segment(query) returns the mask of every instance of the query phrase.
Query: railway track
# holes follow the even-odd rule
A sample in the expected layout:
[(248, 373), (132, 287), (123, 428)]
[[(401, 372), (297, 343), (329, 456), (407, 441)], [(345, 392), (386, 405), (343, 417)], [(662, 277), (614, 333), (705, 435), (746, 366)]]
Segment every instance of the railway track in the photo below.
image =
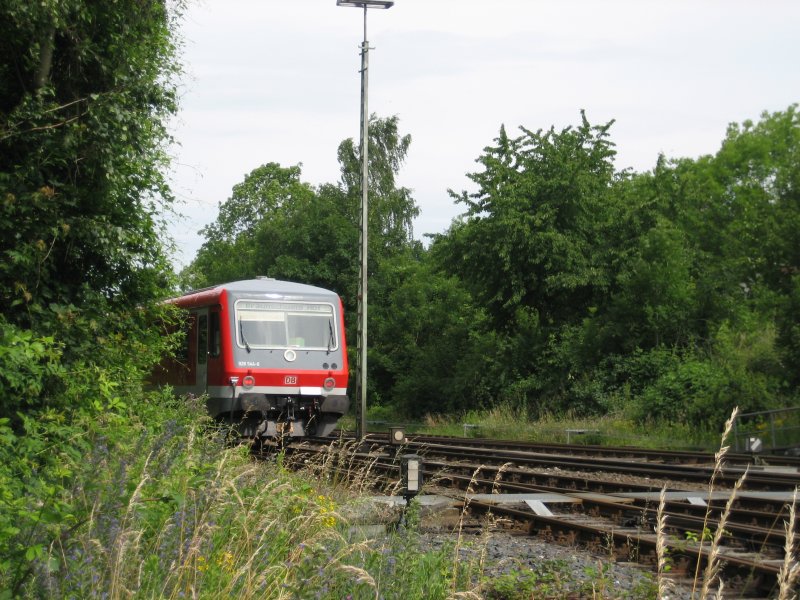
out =
[[(728, 589), (753, 597), (773, 597), (786, 550), (784, 524), (788, 519), (792, 492), (800, 483), (800, 474), (789, 464), (771, 466), (737, 463), (717, 470), (702, 459), (683, 466), (675, 456), (659, 461), (631, 450), (576, 455), (558, 445), (526, 451), (515, 444), (472, 444), (460, 439), (411, 439), (399, 449), (374, 439), (361, 446), (343, 440), (336, 443), (309, 440), (286, 450), (306, 463), (317, 459), (342, 476), (365, 473), (383, 490), (398, 488), (400, 454), (412, 452), (423, 457), (426, 486), (452, 499), (453, 506), (478, 519), (498, 520), (525, 534), (569, 544), (582, 544), (595, 551), (601, 547), (623, 560), (634, 560), (652, 566), (657, 564), (657, 522), (660, 492), (665, 489), (663, 512), (667, 525), (661, 529), (662, 541), (667, 545), (674, 575), (690, 577), (705, 568), (712, 556), (710, 537), (717, 531), (724, 532), (714, 550)], [(714, 490), (707, 489), (713, 475)]]
[[(535, 453), (590, 457), (595, 458), (614, 458), (645, 463), (713, 466), (715, 459), (714, 453), (698, 451), (680, 451), (640, 448), (627, 446), (619, 447), (578, 444), (561, 444), (478, 438), (461, 438), (446, 436), (412, 435), (408, 437), (409, 443), (427, 445), (454, 445), (497, 450), (512, 450)], [(789, 467), (800, 468), (800, 456), (727, 452), (726, 461), (730, 466), (771, 467)], [(370, 439), (379, 439), (379, 435), (373, 434)]]
[[(410, 442), (406, 447), (428, 458), (440, 458), (452, 462), (467, 460), (483, 464), (502, 464), (509, 463), (534, 469), (551, 469), (555, 467), (564, 470), (583, 472), (597, 471), (676, 482), (706, 484), (714, 472), (714, 464), (689, 464), (644, 462), (621, 458), (594, 457), (532, 452), (508, 449), (500, 449), (450, 444), (440, 444), (417, 442)], [(745, 468), (750, 468), (745, 483), (746, 489), (773, 490), (784, 490), (800, 483), (797, 470), (787, 471), (756, 466), (750, 467), (731, 465), (727, 462), (717, 475), (715, 480), (719, 486), (732, 487), (744, 472)]]

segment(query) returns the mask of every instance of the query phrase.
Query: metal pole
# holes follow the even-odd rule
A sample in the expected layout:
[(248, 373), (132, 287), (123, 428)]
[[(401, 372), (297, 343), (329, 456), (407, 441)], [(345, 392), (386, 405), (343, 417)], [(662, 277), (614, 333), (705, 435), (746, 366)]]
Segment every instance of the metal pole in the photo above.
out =
[(359, 360), (358, 377), (358, 400), (357, 437), (359, 441), (363, 439), (366, 433), (367, 360), (367, 328), (368, 286), (367, 282), (368, 248), (368, 127), (368, 54), (369, 48), (367, 38), (367, 5), (363, 9), (363, 26), (364, 32), (361, 53), (361, 145), (360, 150), (362, 165), (362, 190), (360, 224), (360, 273), (358, 303), (359, 318), (357, 335)]

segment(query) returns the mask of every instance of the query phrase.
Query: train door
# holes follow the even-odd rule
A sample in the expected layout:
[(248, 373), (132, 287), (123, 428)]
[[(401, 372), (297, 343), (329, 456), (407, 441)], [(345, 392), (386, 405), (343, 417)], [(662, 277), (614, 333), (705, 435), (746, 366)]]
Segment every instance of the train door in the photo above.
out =
[(194, 392), (199, 395), (207, 393), (208, 359), (209, 325), (209, 313), (208, 309), (201, 309), (196, 312), (197, 325), (195, 374), (196, 373)]
[(221, 306), (214, 306), (209, 309), (209, 327), (208, 350), (207, 377), (208, 384), (213, 387), (215, 386), (226, 385), (222, 353), (221, 320)]

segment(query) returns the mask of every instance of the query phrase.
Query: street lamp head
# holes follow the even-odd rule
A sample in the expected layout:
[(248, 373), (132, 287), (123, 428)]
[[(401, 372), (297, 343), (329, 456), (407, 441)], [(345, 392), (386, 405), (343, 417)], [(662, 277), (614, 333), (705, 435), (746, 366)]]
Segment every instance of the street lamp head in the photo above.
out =
[(364, 8), (372, 8), (387, 9), (393, 6), (394, 1), (384, 0), (337, 0), (337, 6)]

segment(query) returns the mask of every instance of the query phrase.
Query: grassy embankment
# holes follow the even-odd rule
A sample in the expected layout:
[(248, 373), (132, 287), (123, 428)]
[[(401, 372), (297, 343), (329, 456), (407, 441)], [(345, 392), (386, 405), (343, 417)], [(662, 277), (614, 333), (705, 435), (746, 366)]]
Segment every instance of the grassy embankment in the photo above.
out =
[[(409, 432), (449, 436), (466, 436), (552, 443), (566, 443), (568, 430), (571, 443), (637, 446), (647, 448), (716, 450), (719, 446), (720, 432), (679, 423), (654, 423), (640, 424), (623, 416), (607, 415), (581, 419), (570, 415), (560, 416), (546, 414), (532, 420), (524, 411), (505, 404), (490, 409), (469, 411), (463, 414), (427, 416), (418, 422), (409, 422), (383, 407), (368, 409), (368, 427), (371, 431), (384, 428), (391, 424), (407, 425)], [(341, 421), (342, 429), (353, 431), (356, 422), (349, 416)]]
[[(568, 568), (556, 561), (544, 561), (536, 570), (516, 569), (487, 580), (484, 572), (489, 531), (469, 542), (456, 533), (451, 544), (434, 551), (421, 551), (415, 518), (396, 528), (366, 536), (358, 517), (371, 474), (350, 470), (333, 477), (332, 462), (339, 460), (335, 454), (297, 470), (287, 468), (280, 456), (270, 461), (253, 461), (244, 447), (227, 448), (221, 434), (205, 423), (201, 412), (178, 405), (150, 412), (150, 418), (128, 425), (138, 436), (117, 436), (101, 424), (87, 433), (94, 437), (91, 450), (81, 457), (82, 470), (76, 468), (68, 500), (74, 507), (74, 521), (23, 566), (30, 573), (18, 591), (24, 597), (192, 598), (487, 598), (511, 600), (579, 594), (596, 599), (657, 597), (658, 584), (654, 579), (634, 590), (616, 590), (601, 567), (592, 585), (572, 577)], [(475, 551), (465, 560), (459, 551), (471, 545)], [(787, 568), (797, 570), (794, 549)], [(5, 570), (3, 580), (7, 585), (15, 574)]]
[[(593, 593), (595, 598), (632, 597), (589, 590), (584, 580), (571, 580), (566, 565), (544, 560), (536, 573), (524, 569), (490, 580), (484, 576), (486, 536), (468, 541), (459, 534), (438, 550), (422, 550), (413, 508), (404, 523), (394, 514), (394, 527), (376, 531), (363, 526), (364, 498), (374, 477), (349, 468), (341, 455), (332, 455), (296, 470), (287, 468), (281, 456), (265, 461), (253, 461), (246, 447), (227, 447), (224, 433), (214, 430), (196, 407), (189, 409), (162, 396), (150, 396), (149, 407), (121, 417), (91, 419), (84, 424), (84, 453), (72, 456), (54, 448), (69, 475), (58, 498), (64, 517), (62, 523), (33, 523), (10, 533), (10, 547), (29, 548), (17, 559), (0, 563), (0, 597), (95, 598), (398, 598), (523, 598), (513, 592), (518, 580), (526, 582), (523, 589), (559, 596), (574, 592)], [(339, 460), (345, 471), (333, 476), (332, 463)], [(463, 549), (472, 547), (471, 558), (464, 559)]]
[(346, 598), (423, 598), (445, 598), (468, 585), (469, 575), (446, 551), (419, 553), (414, 532), (405, 530), (367, 540), (342, 516), (341, 506), (357, 504), (359, 488), (367, 480), (355, 472), (333, 479), (323, 465), (311, 465), (299, 473), (285, 468), (281, 460), (253, 461), (247, 447), (227, 447), (224, 434), (211, 428), (200, 411), (174, 406), (150, 411), (148, 419), (123, 425), (128, 436), (97, 422), (86, 426), (86, 435), (92, 438), (88, 451), (70, 466), (72, 480), (59, 502), (72, 507), (68, 520), (49, 537), (41, 525), (13, 533), (22, 545), (35, 538), (42, 541), (21, 560), (0, 565), (0, 597), (103, 598)]

